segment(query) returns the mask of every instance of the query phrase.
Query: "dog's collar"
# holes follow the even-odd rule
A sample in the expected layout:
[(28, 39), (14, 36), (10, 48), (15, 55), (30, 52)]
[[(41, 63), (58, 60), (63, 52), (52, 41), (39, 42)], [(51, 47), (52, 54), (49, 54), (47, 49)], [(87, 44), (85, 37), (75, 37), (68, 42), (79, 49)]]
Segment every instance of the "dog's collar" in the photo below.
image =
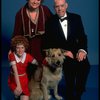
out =
[(42, 63), (42, 64), (47, 66), (48, 64), (48, 63), (45, 58)]

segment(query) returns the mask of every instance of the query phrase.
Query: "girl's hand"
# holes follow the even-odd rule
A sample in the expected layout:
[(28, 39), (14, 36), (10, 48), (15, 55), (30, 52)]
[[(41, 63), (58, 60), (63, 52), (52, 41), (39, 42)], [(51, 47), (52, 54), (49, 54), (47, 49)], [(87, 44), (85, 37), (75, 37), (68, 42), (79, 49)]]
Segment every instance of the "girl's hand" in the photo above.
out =
[(22, 88), (19, 86), (18, 85), (14, 91), (14, 93), (16, 96), (20, 96), (20, 95), (22, 92)]

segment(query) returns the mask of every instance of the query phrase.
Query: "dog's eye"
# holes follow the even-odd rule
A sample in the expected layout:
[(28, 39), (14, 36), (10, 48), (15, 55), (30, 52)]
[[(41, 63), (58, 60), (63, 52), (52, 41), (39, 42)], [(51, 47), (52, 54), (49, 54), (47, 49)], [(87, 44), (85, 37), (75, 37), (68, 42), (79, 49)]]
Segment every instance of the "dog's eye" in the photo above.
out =
[(61, 56), (61, 54), (58, 55)]

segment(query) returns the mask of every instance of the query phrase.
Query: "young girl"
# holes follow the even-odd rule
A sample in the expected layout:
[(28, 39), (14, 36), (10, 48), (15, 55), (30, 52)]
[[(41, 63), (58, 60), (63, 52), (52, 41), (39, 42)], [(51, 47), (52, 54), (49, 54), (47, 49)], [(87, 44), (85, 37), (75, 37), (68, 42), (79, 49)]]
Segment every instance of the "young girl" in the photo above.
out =
[(26, 68), (27, 70), (28, 63), (32, 63), (37, 65), (38, 64), (35, 58), (33, 58), (30, 54), (26, 53), (26, 51), (28, 47), (29, 46), (28, 41), (24, 36), (18, 35), (19, 36), (14, 36), (16, 37), (12, 38), (11, 42), (11, 46), (13, 53), (12, 51), (9, 55), (9, 59), (11, 67), (10, 75), (8, 79), (8, 84), (10, 88), (13, 92), (15, 96), (15, 99), (18, 100), (29, 100), (29, 96), (30, 92), (29, 94), (28, 83), (28, 77), (26, 73)]

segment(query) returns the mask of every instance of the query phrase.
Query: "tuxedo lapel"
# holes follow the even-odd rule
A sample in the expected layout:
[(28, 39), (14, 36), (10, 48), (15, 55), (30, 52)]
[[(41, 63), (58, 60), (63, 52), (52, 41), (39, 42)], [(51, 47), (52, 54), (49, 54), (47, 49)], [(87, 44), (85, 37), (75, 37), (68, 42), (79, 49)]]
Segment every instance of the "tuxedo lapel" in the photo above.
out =
[(61, 36), (61, 38), (65, 39), (64, 33), (61, 25), (59, 21), (58, 27), (60, 36)]
[(54, 22), (53, 24), (55, 28), (56, 29), (54, 29), (56, 34), (58, 38), (64, 40), (65, 38), (61, 25), (59, 21), (59, 17), (56, 15), (54, 19), (55, 24)]
[(71, 19), (68, 19), (68, 23), (67, 32), (67, 39), (68, 39), (71, 32), (70, 27), (70, 23), (71, 25), (70, 20)]
[[(57, 24), (54, 26), (58, 27), (55, 29), (57, 29), (57, 33), (61, 39), (62, 37), (63, 41), (65, 39), (66, 40), (62, 27), (59, 21), (59, 19), (57, 15), (55, 19), (56, 20), (55, 24)], [(66, 32), (67, 36), (67, 40), (69, 38), (71, 31), (71, 27), (70, 29), (71, 25), (70, 18), (70, 14), (68, 12), (67, 19), (68, 17), (68, 21), (67, 34)]]
[(71, 23), (72, 25), (71, 20), (70, 13), (67, 12), (68, 23), (67, 32), (67, 40), (71, 34), (71, 28), (72, 30)]

